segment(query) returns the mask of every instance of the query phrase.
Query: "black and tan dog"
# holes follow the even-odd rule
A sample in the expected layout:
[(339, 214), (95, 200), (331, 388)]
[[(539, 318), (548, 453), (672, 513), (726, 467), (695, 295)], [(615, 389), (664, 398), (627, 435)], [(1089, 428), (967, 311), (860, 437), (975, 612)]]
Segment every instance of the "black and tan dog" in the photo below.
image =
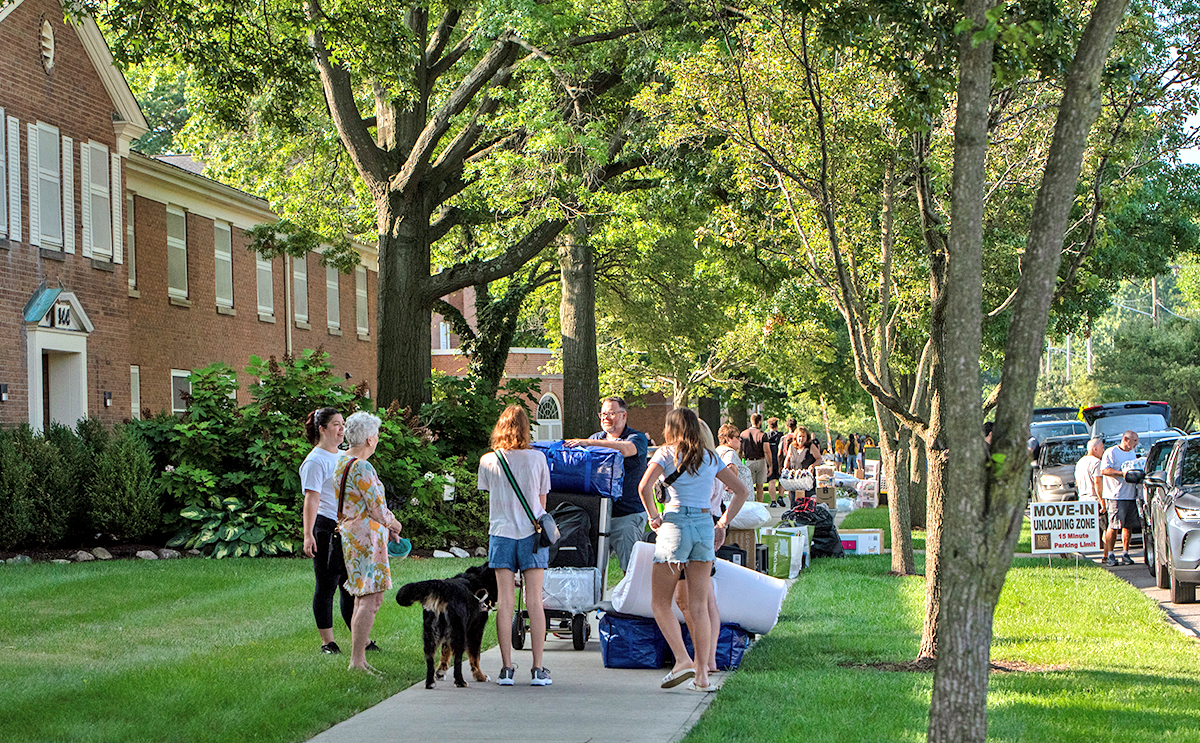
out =
[(427, 664), (426, 688), (431, 689), (435, 686), (434, 654), (440, 645), (442, 652), (435, 678), (443, 678), (453, 654), (455, 686), (466, 687), (461, 668), (463, 652), (467, 653), (474, 680), (485, 683), (489, 677), (478, 668), (482, 639), (497, 592), (497, 584), (494, 570), (484, 565), (472, 567), (452, 578), (409, 583), (399, 589), (395, 598), (400, 605), (407, 606), (419, 603), (423, 606), (423, 629), (424, 647)]

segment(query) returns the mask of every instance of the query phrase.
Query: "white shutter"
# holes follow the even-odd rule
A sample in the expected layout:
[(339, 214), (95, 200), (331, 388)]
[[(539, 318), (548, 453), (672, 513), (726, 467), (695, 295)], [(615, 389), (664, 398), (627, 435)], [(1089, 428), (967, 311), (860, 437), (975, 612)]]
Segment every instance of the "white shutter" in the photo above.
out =
[[(75, 192), (73, 174), (74, 153), (72, 139), (66, 136), (62, 136), (62, 182), (63, 204), (63, 245), (65, 253), (74, 254), (75, 250), (76, 225), (74, 208), (75, 202), (74, 198)], [(81, 185), (86, 189), (86, 181), (81, 181)], [(86, 197), (81, 201), (87, 201)]]
[(80, 180), (82, 192), (81, 205), (82, 235), (82, 255), (86, 258), (92, 257), (92, 248), (94, 239), (92, 234), (91, 197), (91, 165), (90, 161), (91, 147), (87, 142), (80, 142)]
[(40, 199), (40, 178), (38, 162), (39, 154), (38, 131), (36, 125), (27, 123), (28, 183), (30, 221), (29, 228), (29, 243), (34, 246), (41, 246), (41, 228), (39, 211)]
[(22, 221), (20, 178), (20, 138), (19, 119), (9, 116), (7, 120), (8, 148), (8, 174), (9, 235), (11, 239), (20, 240)]
[(357, 333), (361, 335), (369, 335), (368, 312), (367, 277), (367, 269), (362, 266), (358, 266), (355, 271), (356, 283), (356, 317)]
[(110, 188), (110, 203), (112, 211), (112, 262), (122, 264), (124, 230), (123, 225), (123, 183), (121, 177), (121, 162), (119, 154), (112, 152), (111, 157)]
[(327, 328), (340, 330), (340, 307), (339, 284), (339, 272), (337, 268), (333, 266), (326, 266), (327, 306)]
[[(8, 231), (7, 214), (8, 210), (7, 187), (7, 178), (6, 139), (2, 131), (3, 127), (0, 127), (0, 237), (7, 237)], [(0, 124), (6, 120), (3, 107), (0, 107)]]

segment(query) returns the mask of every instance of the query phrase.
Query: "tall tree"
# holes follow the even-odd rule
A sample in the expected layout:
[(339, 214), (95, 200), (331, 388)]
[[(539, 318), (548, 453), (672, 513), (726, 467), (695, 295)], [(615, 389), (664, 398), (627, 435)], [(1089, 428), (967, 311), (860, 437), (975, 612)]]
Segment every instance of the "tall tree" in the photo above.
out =
[[(166, 57), (192, 66), (211, 110), (228, 124), (244, 123), (250, 109), (262, 112), (264, 121), (293, 127), (297, 111), (311, 111), (314, 94), (323, 103), (338, 140), (370, 200), (380, 257), (378, 398), (415, 407), (428, 396), (431, 307), (441, 297), (467, 286), (484, 285), (514, 273), (561, 234), (592, 193), (648, 163), (644, 154), (632, 146), (621, 104), (653, 70), (650, 54), (640, 54), (651, 30), (681, 22), (681, 10), (668, 0), (639, 5), (507, 4), (475, 3), (439, 5), (353, 0), (310, 0), (298, 5), (271, 0), (248, 12), (235, 0), (168, 6), (146, 0), (97, 0), (99, 17), (111, 31), (117, 56), (128, 63)], [(498, 225), (508, 233), (492, 253), (460, 257), (435, 269), (435, 244), (456, 225)]]

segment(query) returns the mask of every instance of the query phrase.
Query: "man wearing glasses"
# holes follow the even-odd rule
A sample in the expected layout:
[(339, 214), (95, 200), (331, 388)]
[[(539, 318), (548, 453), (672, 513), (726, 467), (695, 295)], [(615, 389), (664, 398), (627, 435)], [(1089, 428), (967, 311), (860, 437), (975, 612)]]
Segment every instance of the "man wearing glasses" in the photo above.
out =
[(624, 475), (622, 496), (613, 503), (609, 542), (611, 552), (615, 553), (622, 571), (627, 571), (629, 559), (634, 545), (640, 540), (645, 532), (648, 519), (638, 491), (638, 486), (647, 467), (647, 456), (649, 440), (646, 434), (627, 426), (627, 404), (621, 397), (608, 397), (603, 400), (600, 415), (601, 430), (587, 439), (569, 439), (565, 443), (572, 446), (602, 446), (620, 451), (624, 458)]

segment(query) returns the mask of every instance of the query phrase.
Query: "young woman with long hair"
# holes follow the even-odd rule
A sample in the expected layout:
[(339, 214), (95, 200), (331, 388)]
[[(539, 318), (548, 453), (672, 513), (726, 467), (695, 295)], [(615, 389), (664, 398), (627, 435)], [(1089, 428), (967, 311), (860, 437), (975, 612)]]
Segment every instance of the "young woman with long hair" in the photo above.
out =
[[(716, 641), (708, 621), (697, 621), (689, 628), (698, 662), (693, 662), (683, 641), (680, 627), (673, 614), (671, 604), (680, 572), (686, 563), (687, 600), (690, 616), (708, 617), (708, 600), (712, 590), (711, 570), (716, 551), (723, 543), (729, 521), (734, 518), (749, 495), (748, 489), (704, 441), (699, 420), (694, 411), (684, 408), (668, 412), (663, 434), (665, 443), (652, 458), (639, 486), (642, 502), (650, 517), (650, 527), (657, 533), (652, 578), (652, 608), (655, 620), (675, 655), (676, 663), (660, 685), (668, 689), (692, 678), (687, 688), (698, 691), (714, 691), (716, 686), (709, 684), (707, 660)], [(735, 494), (726, 511), (714, 524), (711, 509), (714, 479), (718, 479)], [(662, 514), (658, 514), (654, 496), (655, 485), (660, 478), (669, 478), (677, 472), (679, 476), (667, 488), (668, 499)]]
[(515, 606), (515, 576), (519, 571), (523, 577), (523, 593), (529, 613), (532, 655), (531, 686), (547, 686), (553, 682), (543, 664), (543, 653), (546, 631), (546, 619), (542, 604), (543, 575), (549, 561), (549, 548), (537, 546), (539, 536), (510, 482), (501, 462), (502, 456), (536, 520), (545, 512), (546, 500), (550, 487), (549, 469), (544, 453), (530, 448), (530, 422), (523, 407), (511, 404), (502, 413), (491, 434), (492, 451), (481, 457), (478, 475), (478, 490), (489, 493), (489, 566), (495, 570), (497, 582), (497, 633), (502, 659), (502, 668), (496, 683), (507, 686), (515, 684), (515, 666), (512, 661), (512, 619)]

